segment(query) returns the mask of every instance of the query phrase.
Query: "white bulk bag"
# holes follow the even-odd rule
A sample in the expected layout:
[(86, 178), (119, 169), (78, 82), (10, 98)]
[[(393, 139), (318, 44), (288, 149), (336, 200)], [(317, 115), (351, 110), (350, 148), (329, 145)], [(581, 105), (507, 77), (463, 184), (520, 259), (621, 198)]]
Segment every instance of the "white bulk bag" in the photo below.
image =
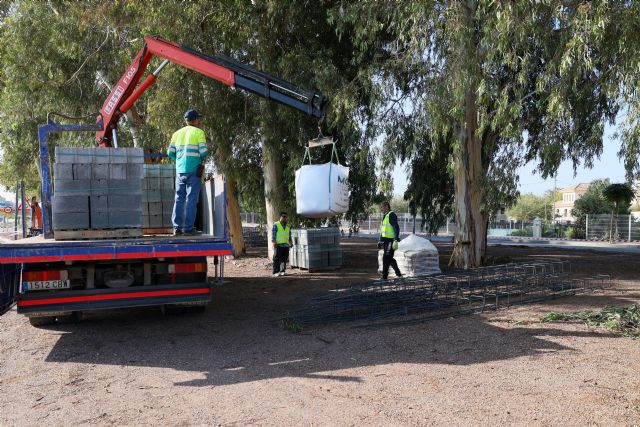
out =
[[(348, 183), (349, 167), (341, 166), (336, 159), (336, 163), (331, 162), (317, 165), (304, 165), (295, 172), (295, 185), (297, 214), (311, 218), (324, 218), (347, 212), (349, 205), (349, 196)], [(337, 160), (337, 154), (334, 146), (332, 153), (332, 161), (334, 153)], [(307, 147), (305, 157), (310, 154)]]
[(324, 218), (347, 212), (349, 205), (348, 176), (350, 168), (334, 163), (327, 163), (318, 165), (305, 165), (296, 171), (295, 176), (297, 214), (311, 218)]
[[(398, 248), (395, 252), (394, 257), (403, 276), (408, 277), (428, 275), (441, 274), (439, 266), (439, 256), (437, 248), (428, 240), (412, 234), (403, 239), (399, 243)], [(382, 271), (382, 264), (383, 251), (379, 251), (378, 258), (378, 272)], [(394, 271), (390, 267), (389, 274), (390, 277), (394, 276)]]

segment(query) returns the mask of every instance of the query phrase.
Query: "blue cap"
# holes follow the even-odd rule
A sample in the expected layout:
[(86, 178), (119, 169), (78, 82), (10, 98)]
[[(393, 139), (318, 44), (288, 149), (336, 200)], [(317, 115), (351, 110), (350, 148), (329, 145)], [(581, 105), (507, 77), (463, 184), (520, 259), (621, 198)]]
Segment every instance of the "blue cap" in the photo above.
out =
[(184, 118), (188, 121), (193, 121), (197, 119), (202, 117), (195, 109), (191, 109), (187, 111), (186, 111), (184, 115)]

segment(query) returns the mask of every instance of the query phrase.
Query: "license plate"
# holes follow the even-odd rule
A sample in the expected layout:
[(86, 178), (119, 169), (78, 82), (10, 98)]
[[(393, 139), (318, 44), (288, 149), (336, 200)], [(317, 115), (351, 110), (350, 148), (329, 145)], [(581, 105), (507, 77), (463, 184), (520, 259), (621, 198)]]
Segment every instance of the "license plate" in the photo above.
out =
[(23, 290), (26, 291), (40, 290), (63, 289), (70, 289), (70, 280), (52, 280), (50, 281), (41, 281), (23, 282)]

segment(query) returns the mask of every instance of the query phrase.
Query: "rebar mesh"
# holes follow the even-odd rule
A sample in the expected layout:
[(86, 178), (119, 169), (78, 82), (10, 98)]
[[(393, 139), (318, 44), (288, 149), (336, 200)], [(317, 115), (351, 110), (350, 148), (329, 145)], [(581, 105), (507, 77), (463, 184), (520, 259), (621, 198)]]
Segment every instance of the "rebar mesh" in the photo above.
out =
[[(311, 325), (338, 322), (356, 322), (356, 326), (368, 326), (393, 323), (415, 323), (438, 318), (477, 313), (511, 306), (604, 289), (611, 286), (611, 277), (607, 275), (582, 276), (572, 273), (570, 263), (566, 261), (543, 260), (529, 263), (513, 263), (433, 276), (426, 276), (360, 283), (330, 291), (326, 294), (312, 299), (308, 307), (289, 313), (281, 319), (281, 325), (294, 329)], [(398, 320), (399, 315), (406, 317)]]

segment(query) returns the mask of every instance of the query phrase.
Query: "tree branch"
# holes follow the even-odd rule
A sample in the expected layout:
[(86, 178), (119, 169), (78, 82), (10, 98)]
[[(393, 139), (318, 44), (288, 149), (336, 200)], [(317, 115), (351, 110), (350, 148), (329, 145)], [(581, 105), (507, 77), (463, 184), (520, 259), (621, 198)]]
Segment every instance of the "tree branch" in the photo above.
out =
[(111, 29), (107, 28), (106, 37), (97, 49), (89, 55), (88, 55), (80, 66), (74, 73), (63, 85), (67, 85), (72, 81), (77, 78), (78, 75), (91, 57), (92, 57), (99, 52), (106, 43), (108, 41), (110, 34), (110, 30)]

